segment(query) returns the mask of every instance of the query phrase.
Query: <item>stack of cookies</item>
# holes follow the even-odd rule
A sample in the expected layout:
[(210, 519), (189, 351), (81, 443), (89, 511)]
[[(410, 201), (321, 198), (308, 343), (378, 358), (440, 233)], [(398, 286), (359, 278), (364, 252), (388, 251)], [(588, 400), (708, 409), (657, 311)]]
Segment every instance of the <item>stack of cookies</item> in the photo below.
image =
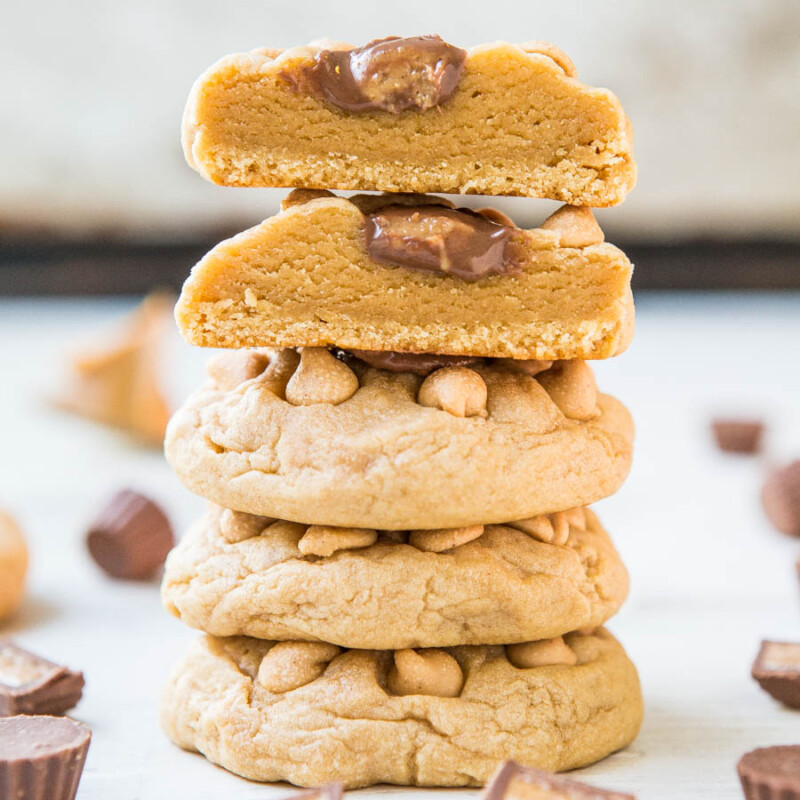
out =
[[(629, 471), (634, 426), (622, 403), (598, 392), (588, 360), (620, 354), (632, 337), (631, 264), (620, 250), (606, 243), (589, 207), (618, 204), (635, 182), (630, 125), (616, 97), (578, 82), (571, 60), (548, 43), (492, 44), (466, 51), (430, 36), (379, 40), (360, 48), (333, 42), (226, 57), (194, 85), (184, 119), (184, 147), (189, 162), (207, 178), (227, 186), (294, 186), (277, 215), (214, 248), (196, 267), (185, 285), (175, 314), (184, 337), (193, 344), (227, 349), (208, 363), (209, 381), (176, 413), (167, 432), (167, 458), (186, 486), (213, 504), (168, 558), (162, 592), (168, 610), (205, 634), (174, 672), (163, 697), (162, 723), (170, 739), (249, 779), (310, 785), (336, 780), (351, 788), (378, 783), (435, 786), (481, 785), (504, 758), (555, 771), (585, 766), (632, 742), (641, 724), (642, 702), (636, 670), (604, 625), (627, 597), (628, 574), (590, 504), (617, 491)], [(545, 197), (567, 203), (536, 227), (522, 230), (497, 209), (464, 209), (430, 192)], [(373, 190), (384, 194), (338, 196), (329, 190)]]

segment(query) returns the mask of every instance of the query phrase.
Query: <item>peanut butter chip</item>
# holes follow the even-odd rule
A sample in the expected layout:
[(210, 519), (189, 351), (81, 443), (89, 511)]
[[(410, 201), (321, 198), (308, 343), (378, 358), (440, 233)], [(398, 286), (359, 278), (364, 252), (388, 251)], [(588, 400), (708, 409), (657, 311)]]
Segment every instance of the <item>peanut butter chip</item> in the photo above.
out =
[(555, 665), (576, 665), (577, 657), (575, 653), (565, 642), (561, 636), (555, 638), (506, 646), (506, 652), (509, 662), (515, 667), (522, 669)]
[(282, 200), (281, 205), (281, 210), (284, 211), (292, 207), (305, 204), (315, 199), (337, 197), (333, 193), (327, 190), (309, 189), (298, 188), (291, 191), (289, 195)]
[(582, 507), (577, 507), (572, 509), (565, 511), (566, 518), (570, 526), (582, 531), (585, 531), (587, 526), (585, 511)]
[(457, 697), (461, 692), (464, 681), (464, 676), (458, 663), (453, 657), (441, 650), (435, 649), (425, 649), (421, 650), (405, 649), (394, 652), (394, 664), (388, 676), (388, 688), (391, 693), (397, 695), (411, 695), (415, 694), (445, 697)]
[(527, 53), (534, 53), (544, 55), (552, 59), (564, 72), (568, 77), (577, 78), (577, 70), (572, 59), (557, 47), (549, 42), (537, 40), (533, 40), (524, 43), (520, 45), (521, 49)]
[(497, 360), (496, 364), (533, 377), (544, 371), (549, 369), (553, 366), (553, 361), (533, 359), (519, 359), (503, 358)]
[(486, 416), (487, 388), (482, 377), (472, 369), (454, 366), (456, 367), (445, 367), (434, 372), (425, 379), (419, 389), (418, 399), (419, 405), (440, 409), (458, 417)]
[(300, 364), (286, 386), (286, 401), (297, 406), (319, 404), (323, 403), (337, 405), (347, 400), (355, 394), (359, 387), (358, 379), (353, 371), (345, 364), (333, 356), (325, 347), (303, 348), (300, 357)]
[(541, 384), (564, 415), (569, 418), (583, 421), (593, 418), (597, 412), (597, 387), (592, 370), (585, 361), (578, 360), (556, 361), (551, 369), (537, 376), (537, 380)]
[(237, 543), (259, 535), (271, 524), (275, 522), (274, 518), (266, 517), (225, 509), (220, 517), (220, 531), (223, 538), (230, 543)]
[(604, 242), (604, 235), (590, 208), (585, 206), (574, 206), (564, 205), (555, 212), (542, 223), (540, 229), (553, 231), (560, 236), (560, 247), (580, 248)]
[(566, 512), (561, 511), (550, 515), (550, 519), (553, 526), (554, 535), (552, 544), (562, 546), (566, 544), (568, 540), (570, 527)]
[(220, 354), (210, 359), (206, 366), (206, 371), (220, 390), (225, 391), (233, 390), (242, 383), (260, 375), (267, 369), (270, 363), (270, 357), (268, 351), (258, 350), (238, 350)]
[(298, 544), (298, 548), (303, 555), (314, 555), (324, 557), (328, 557), (340, 550), (357, 549), (371, 546), (377, 541), (378, 535), (376, 530), (369, 529), (343, 528), (328, 526), (310, 526)]
[(258, 683), (270, 692), (281, 693), (293, 690), (309, 683), (321, 676), (324, 672), (328, 663), (340, 653), (340, 648), (335, 645), (319, 642), (305, 642), (287, 641), (277, 643), (267, 653), (261, 661), (257, 677)]
[(507, 523), (507, 526), (519, 530), (540, 541), (546, 543), (552, 543), (554, 539), (554, 529), (552, 523), (547, 515), (539, 515), (539, 516)]
[(479, 538), (484, 532), (484, 525), (476, 525), (458, 528), (419, 530), (411, 531), (409, 538), (409, 544), (423, 551), (438, 553), (449, 550)]

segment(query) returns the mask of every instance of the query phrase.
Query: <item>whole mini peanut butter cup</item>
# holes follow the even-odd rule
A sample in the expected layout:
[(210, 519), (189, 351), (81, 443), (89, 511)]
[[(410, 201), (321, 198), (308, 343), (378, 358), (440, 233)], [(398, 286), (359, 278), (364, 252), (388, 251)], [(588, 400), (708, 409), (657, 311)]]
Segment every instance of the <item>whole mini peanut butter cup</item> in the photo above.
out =
[(737, 766), (737, 770), (746, 800), (798, 800), (800, 796), (800, 745), (760, 748), (746, 753), (740, 760)]
[(12, 717), (0, 718), (0, 798), (12, 800), (75, 800), (92, 734), (86, 726), (68, 718), (60, 717), (19, 715)]

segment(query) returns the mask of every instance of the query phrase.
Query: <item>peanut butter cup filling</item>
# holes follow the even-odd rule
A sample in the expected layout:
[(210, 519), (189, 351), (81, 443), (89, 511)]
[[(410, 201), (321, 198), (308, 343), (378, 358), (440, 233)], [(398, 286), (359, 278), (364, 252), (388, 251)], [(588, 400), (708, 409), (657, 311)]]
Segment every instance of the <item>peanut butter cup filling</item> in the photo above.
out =
[(524, 235), (519, 229), (500, 224), (467, 209), (452, 209), (435, 205), (407, 206), (389, 205), (365, 217), (366, 246), (370, 257), (377, 263), (434, 272), (443, 272), (471, 282), (493, 275), (505, 275), (519, 271), (519, 245)]
[(446, 43), (438, 36), (420, 36), (407, 38), (391, 37), (373, 41), (362, 47), (350, 50), (322, 50), (316, 54), (312, 64), (282, 72), (281, 76), (296, 90), (308, 92), (346, 111), (355, 112), (381, 110), (396, 114), (408, 110), (424, 111), (440, 105), (452, 95), (458, 85), (464, 66), (466, 51)]

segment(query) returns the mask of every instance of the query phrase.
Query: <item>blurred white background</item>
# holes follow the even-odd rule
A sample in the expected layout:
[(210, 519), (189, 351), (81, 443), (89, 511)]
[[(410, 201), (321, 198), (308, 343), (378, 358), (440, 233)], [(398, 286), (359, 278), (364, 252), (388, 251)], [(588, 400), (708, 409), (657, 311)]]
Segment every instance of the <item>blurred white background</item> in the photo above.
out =
[[(641, 182), (624, 207), (602, 214), (608, 235), (648, 241), (703, 235), (795, 238), (800, 218), (800, 4), (795, 0), (674, 0), (670, 3), (626, 0), (544, 2), (387, 0), (244, 2), (149, 0), (127, 3), (104, 0), (45, 1), (37, 3), (5, 3), (0, 28), (0, 71), (5, 99), (0, 110), (0, 230), (42, 229), (77, 235), (171, 239), (195, 238), (200, 231), (256, 221), (273, 211), (284, 192), (221, 189), (207, 184), (184, 164), (179, 145), (179, 120), (189, 87), (198, 74), (223, 54), (265, 46), (289, 47), (323, 36), (362, 44), (374, 37), (437, 32), (456, 45), (467, 46), (494, 40), (550, 39), (572, 56), (584, 81), (614, 89), (634, 122)], [(541, 205), (516, 200), (513, 209), (521, 223), (544, 216)]]

